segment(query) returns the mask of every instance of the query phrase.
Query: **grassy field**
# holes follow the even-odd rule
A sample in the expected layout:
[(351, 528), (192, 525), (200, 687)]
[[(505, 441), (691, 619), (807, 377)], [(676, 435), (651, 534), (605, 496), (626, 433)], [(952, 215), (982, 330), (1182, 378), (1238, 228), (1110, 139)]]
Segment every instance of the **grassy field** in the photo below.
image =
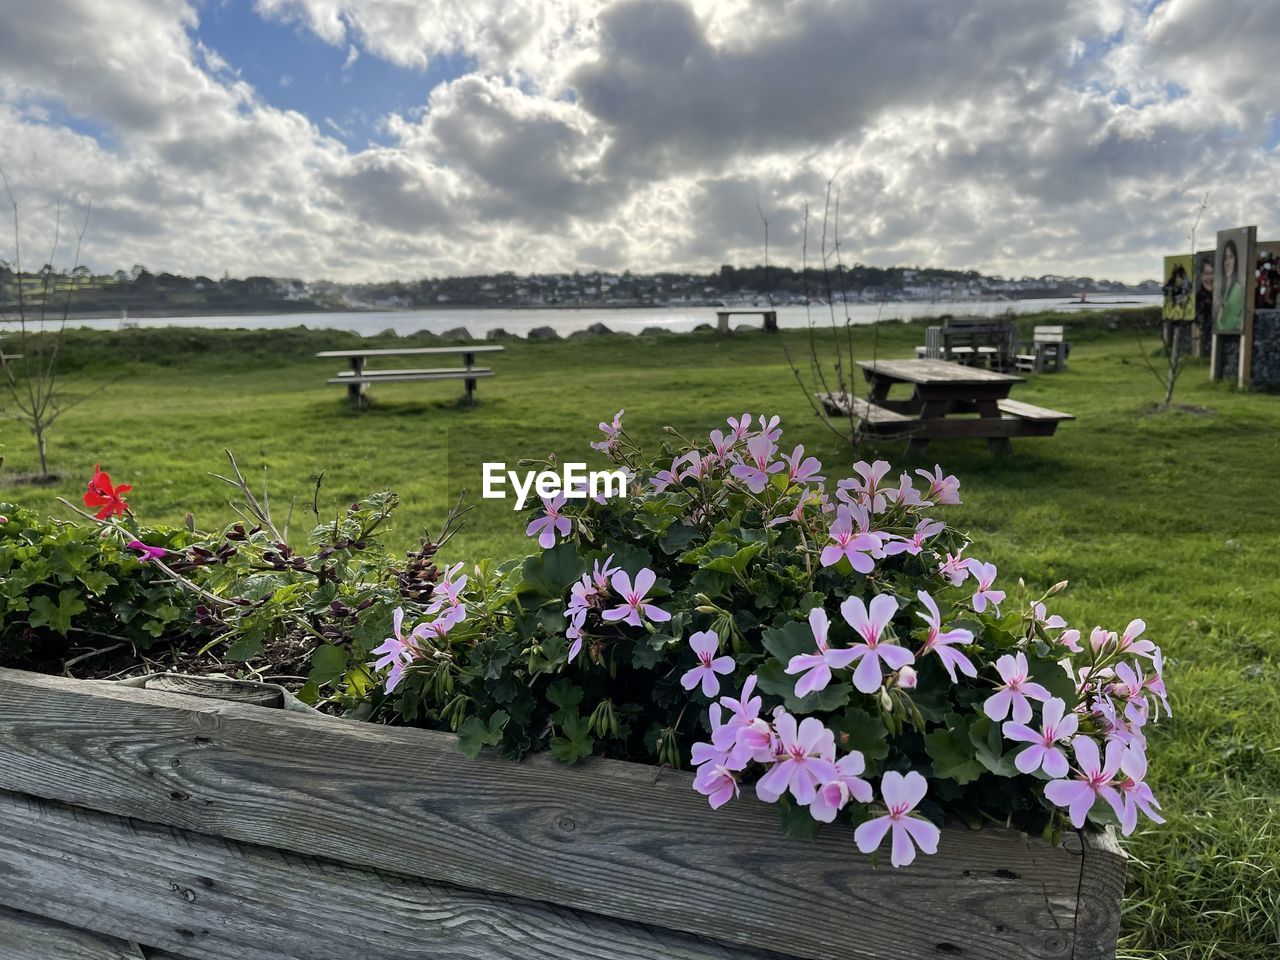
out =
[[(972, 552), (1039, 586), (1072, 581), (1058, 608), (1073, 624), (1118, 629), (1138, 615), (1165, 649), (1175, 717), (1153, 733), (1151, 778), (1170, 824), (1141, 831), (1128, 845), (1133, 857), (1122, 957), (1273, 960), (1280, 955), (1280, 509), (1280, 398), (1210, 384), (1204, 364), (1187, 370), (1176, 400), (1197, 410), (1155, 413), (1160, 392), (1133, 331), (1071, 317), (1074, 347), (1068, 372), (1031, 378), (1013, 396), (1077, 414), (1055, 437), (1016, 440), (1012, 457), (993, 459), (980, 442), (936, 443), (927, 458), (961, 477), (964, 503), (948, 516), (977, 542)], [(631, 433), (656, 445), (663, 424), (703, 433), (742, 411), (779, 413), (788, 443), (801, 442), (832, 468), (848, 467), (851, 453), (818, 421), (789, 369), (783, 348), (802, 358), (807, 348), (803, 333), (677, 336), (513, 343), (493, 364), (499, 376), (479, 383), (479, 407), (459, 410), (453, 383), (377, 387), (375, 407), (359, 413), (344, 404), (341, 388), (324, 385), (336, 363), (312, 358), (313, 352), (357, 343), (356, 336), (317, 331), (213, 332), (131, 330), (72, 336), (66, 356), (66, 390), (90, 397), (60, 420), (50, 446), (53, 465), (66, 479), (55, 487), (3, 486), (0, 498), (56, 511), (55, 495), (77, 496), (95, 461), (134, 487), (133, 509), (148, 520), (177, 522), (190, 510), (204, 527), (227, 519), (226, 489), (207, 473), (223, 470), (222, 448), (232, 448), (246, 470), (267, 468), (277, 508), (296, 498), (295, 528), (311, 524), (312, 477), (323, 472), (321, 514), (372, 490), (392, 488), (405, 502), (392, 538), (402, 548), (439, 520), (459, 490), (479, 491), (481, 461), (546, 456), (588, 460), (597, 421), (624, 407)], [(484, 502), (450, 550), (457, 557), (524, 553), (523, 521), (504, 503)], [(923, 338), (921, 326), (892, 323), (858, 330), (857, 356), (903, 357)], [(0, 480), (35, 469), (29, 438), (8, 422), (0, 426), (7, 457)], [(905, 467), (900, 442), (872, 452)]]

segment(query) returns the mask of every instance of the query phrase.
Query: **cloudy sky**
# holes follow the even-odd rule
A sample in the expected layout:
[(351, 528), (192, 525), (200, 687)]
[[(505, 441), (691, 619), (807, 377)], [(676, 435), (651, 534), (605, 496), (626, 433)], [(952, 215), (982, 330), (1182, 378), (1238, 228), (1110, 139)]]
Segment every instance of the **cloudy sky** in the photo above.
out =
[(770, 219), (775, 258), (799, 261), (803, 204), (821, 204), (826, 175), (835, 175), (847, 258), (880, 265), (926, 263), (1008, 274), (1080, 273), (1134, 280), (1157, 275), (1160, 254), (1183, 248), (1201, 195), (1211, 192), (1202, 238), (1219, 228), (1257, 222), (1262, 236), (1280, 234), (1280, 2), (1271, 0), (162, 0), (0, 0), (0, 160), (20, 197), (30, 258), (43, 262), (54, 201), (95, 205), (84, 257), (95, 270), (143, 263), (153, 270), (357, 279), (502, 270), (701, 268), (760, 259), (759, 206)]

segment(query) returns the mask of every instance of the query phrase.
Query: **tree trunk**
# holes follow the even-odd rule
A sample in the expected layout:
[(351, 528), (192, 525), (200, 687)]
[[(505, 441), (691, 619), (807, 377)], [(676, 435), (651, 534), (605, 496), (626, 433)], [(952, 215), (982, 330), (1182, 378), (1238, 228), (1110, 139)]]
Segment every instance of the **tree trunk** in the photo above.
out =
[(41, 477), (43, 478), (48, 477), (50, 473), (48, 467), (46, 438), (44, 425), (37, 423), (34, 429), (36, 440), (40, 465)]
[(1163, 406), (1166, 410), (1170, 408), (1179, 372), (1178, 365), (1179, 358), (1178, 354), (1179, 338), (1179, 331), (1171, 324), (1171, 340), (1169, 356), (1169, 366), (1167, 380), (1167, 388)]

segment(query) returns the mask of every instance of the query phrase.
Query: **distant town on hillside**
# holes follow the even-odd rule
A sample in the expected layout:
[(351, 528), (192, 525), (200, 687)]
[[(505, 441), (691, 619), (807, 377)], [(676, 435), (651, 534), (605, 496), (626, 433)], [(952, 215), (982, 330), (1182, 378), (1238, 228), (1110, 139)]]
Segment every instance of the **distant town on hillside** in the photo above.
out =
[(75, 315), (191, 315), (245, 312), (424, 309), (454, 307), (540, 308), (700, 306), (730, 304), (783, 305), (833, 301), (856, 303), (918, 301), (955, 303), (1095, 294), (1159, 294), (1159, 281), (1149, 280), (1138, 284), (1054, 275), (1013, 277), (989, 276), (978, 272), (916, 267), (881, 268), (859, 264), (825, 274), (819, 269), (723, 266), (716, 272), (613, 273), (600, 271), (523, 275), (512, 272), (456, 277), (433, 277), (404, 281), (345, 283), (262, 276), (213, 279), (152, 272), (139, 263), (131, 269), (100, 275), (83, 266), (65, 272), (52, 269), (16, 274), (11, 265), (0, 260), (0, 311), (63, 309), (67, 302)]

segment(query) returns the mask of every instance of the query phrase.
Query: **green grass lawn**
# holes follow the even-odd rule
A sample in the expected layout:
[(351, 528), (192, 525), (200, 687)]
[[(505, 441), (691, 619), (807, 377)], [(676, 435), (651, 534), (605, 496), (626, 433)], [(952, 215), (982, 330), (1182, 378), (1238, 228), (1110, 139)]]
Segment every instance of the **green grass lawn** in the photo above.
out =
[[(1035, 587), (1070, 580), (1057, 608), (1076, 625), (1120, 628), (1139, 615), (1165, 650), (1175, 717), (1153, 730), (1151, 781), (1166, 810), (1168, 826), (1144, 828), (1128, 845), (1133, 858), (1122, 956), (1194, 959), (1280, 957), (1280, 499), (1280, 398), (1209, 383), (1204, 363), (1186, 370), (1176, 399), (1194, 412), (1153, 413), (1160, 394), (1134, 333), (1073, 317), (1071, 367), (1066, 373), (1029, 378), (1013, 397), (1077, 414), (1055, 437), (1014, 440), (1014, 455), (996, 460), (979, 441), (936, 443), (927, 456), (961, 477), (964, 502), (947, 516), (976, 540), (972, 553), (998, 563), (1003, 579), (1023, 577)], [(294, 529), (311, 525), (312, 478), (323, 472), (321, 515), (370, 491), (391, 488), (403, 498), (393, 544), (407, 548), (427, 525), (434, 529), (460, 490), (479, 491), (481, 462), (546, 456), (592, 462), (596, 423), (623, 407), (631, 434), (656, 446), (664, 424), (700, 434), (745, 411), (782, 415), (788, 444), (801, 442), (834, 470), (847, 470), (853, 456), (815, 416), (789, 368), (783, 346), (802, 359), (808, 348), (804, 333), (676, 336), (512, 343), (493, 363), (498, 377), (480, 382), (476, 409), (457, 408), (458, 383), (378, 386), (374, 408), (356, 413), (324, 379), (338, 367), (311, 354), (358, 343), (356, 336), (322, 331), (131, 331), (72, 335), (65, 358), (66, 390), (90, 397), (59, 420), (51, 442), (52, 465), (65, 479), (54, 487), (0, 486), (0, 498), (58, 512), (54, 496), (78, 497), (95, 462), (135, 488), (130, 502), (145, 520), (179, 522), (189, 510), (203, 527), (227, 521), (227, 489), (208, 473), (223, 470), (222, 448), (232, 448), (245, 471), (267, 469), (277, 511), (296, 498)], [(525, 553), (524, 522), (507, 503), (483, 502), (448, 551), (455, 558)], [(857, 330), (856, 356), (904, 357), (923, 339), (921, 325), (891, 323)], [(0, 427), (7, 454), (0, 480), (35, 469), (29, 437), (6, 421)], [(869, 451), (906, 467), (900, 442)]]

